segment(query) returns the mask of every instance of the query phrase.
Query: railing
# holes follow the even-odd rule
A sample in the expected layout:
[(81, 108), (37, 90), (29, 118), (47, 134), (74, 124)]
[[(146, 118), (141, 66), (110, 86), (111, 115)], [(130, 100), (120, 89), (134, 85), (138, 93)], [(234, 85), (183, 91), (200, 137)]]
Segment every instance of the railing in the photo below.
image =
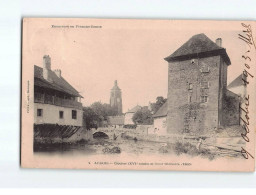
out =
[(35, 93), (34, 100), (35, 103), (39, 103), (48, 104), (59, 106), (65, 107), (74, 108), (82, 109), (82, 103), (74, 101), (74, 100), (65, 99), (54, 96), (49, 95), (45, 94)]

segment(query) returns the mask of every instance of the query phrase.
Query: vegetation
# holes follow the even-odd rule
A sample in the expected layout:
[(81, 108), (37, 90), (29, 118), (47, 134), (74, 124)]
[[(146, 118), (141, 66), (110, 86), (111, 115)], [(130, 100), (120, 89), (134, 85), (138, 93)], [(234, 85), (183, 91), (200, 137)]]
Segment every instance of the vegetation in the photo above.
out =
[(167, 100), (168, 99), (161, 96), (159, 96), (156, 98), (156, 102), (155, 103), (151, 103), (152, 111), (154, 115), (158, 110)]
[(199, 151), (196, 147), (196, 146), (188, 142), (184, 143), (180, 142), (176, 142), (174, 146), (174, 150), (177, 155), (186, 154), (187, 154), (191, 156), (199, 156), (199, 155), (203, 157), (209, 158), (210, 160), (214, 159), (214, 154), (211, 153), (210, 150), (201, 148)]
[(143, 108), (139, 110), (134, 114), (132, 118), (133, 122), (137, 125), (152, 125), (153, 123), (153, 119), (152, 114), (148, 108), (146, 107), (144, 108)]
[(110, 105), (105, 103), (103, 104), (100, 102), (96, 102), (91, 105), (91, 106), (83, 108), (83, 117), (84, 125), (85, 125), (87, 129), (96, 128), (102, 124), (103, 122), (107, 120), (107, 116), (112, 116), (117, 115), (117, 111), (116, 109), (111, 107)]

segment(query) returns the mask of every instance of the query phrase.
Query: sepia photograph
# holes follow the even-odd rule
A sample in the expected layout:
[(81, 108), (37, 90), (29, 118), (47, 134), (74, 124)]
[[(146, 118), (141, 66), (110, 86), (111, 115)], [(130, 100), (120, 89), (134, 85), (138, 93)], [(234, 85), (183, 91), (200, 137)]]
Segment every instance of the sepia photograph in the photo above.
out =
[(255, 83), (254, 79), (256, 46), (252, 37), (256, 35), (251, 28), (256, 23), (248, 21), (150, 20), (50, 18), (23, 18), (22, 75), (22, 133), (21, 160), (23, 167), (36, 168), (63, 168), (108, 169), (218, 171), (254, 171), (254, 142), (255, 134), (254, 121), (249, 119), (255, 115)]

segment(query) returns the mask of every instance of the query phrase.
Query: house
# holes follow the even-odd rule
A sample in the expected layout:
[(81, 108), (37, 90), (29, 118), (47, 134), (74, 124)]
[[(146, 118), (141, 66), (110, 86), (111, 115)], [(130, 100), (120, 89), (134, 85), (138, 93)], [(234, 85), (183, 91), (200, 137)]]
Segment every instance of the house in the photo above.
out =
[(244, 99), (246, 96), (247, 95), (246, 90), (246, 84), (245, 86), (244, 81), (246, 81), (246, 77), (245, 79), (242, 73), (241, 75), (240, 75), (233, 80), (228, 86), (227, 88), (229, 88), (227, 89), (238, 95), (242, 98)]
[(108, 125), (108, 126), (116, 128), (122, 128), (124, 125), (124, 115), (120, 115), (118, 116), (109, 116), (107, 117)]
[(77, 131), (83, 126), (83, 113), (81, 99), (82, 97), (77, 90), (73, 87), (63, 78), (61, 74), (61, 70), (51, 70), (51, 60), (50, 56), (46, 55), (43, 58), (43, 68), (36, 65), (34, 67), (34, 126), (35, 136), (44, 137), (69, 137)]
[(136, 105), (136, 106), (129, 110), (125, 113), (124, 122), (125, 125), (134, 125), (134, 123), (132, 119), (134, 114), (139, 110), (143, 108), (142, 107), (138, 105)]
[[(242, 74), (241, 74), (232, 81), (228, 86), (228, 90), (236, 94), (240, 97), (240, 103), (242, 108), (245, 108), (245, 106), (244, 104), (248, 102), (246, 102), (247, 92), (245, 82), (247, 82), (247, 81), (246, 77)], [(244, 123), (242, 121), (242, 120), (246, 120), (246, 113), (244, 112), (240, 112), (240, 124)]]
[(227, 89), (227, 70), (231, 62), (225, 48), (222, 47), (222, 39), (218, 38), (215, 43), (204, 34), (198, 34), (193, 36), (172, 54), (164, 59), (168, 62), (168, 95), (167, 99), (168, 104), (167, 109), (167, 129), (168, 133), (180, 133), (201, 134), (208, 133), (208, 131), (215, 130), (224, 126), (235, 125), (239, 124), (239, 97), (235, 94)]
[(158, 110), (153, 116), (154, 122), (154, 128), (153, 132), (160, 135), (164, 135), (167, 134), (167, 102), (165, 102)]

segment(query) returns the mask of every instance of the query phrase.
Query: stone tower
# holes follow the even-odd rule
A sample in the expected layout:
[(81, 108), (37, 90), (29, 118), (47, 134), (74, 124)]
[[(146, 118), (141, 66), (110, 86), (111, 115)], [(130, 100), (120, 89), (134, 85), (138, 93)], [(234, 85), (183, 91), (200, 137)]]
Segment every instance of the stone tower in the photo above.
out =
[[(237, 120), (233, 117), (238, 116), (238, 112), (224, 110), (229, 108), (224, 100), (228, 100), (227, 102), (234, 104), (233, 108), (239, 108), (239, 102), (233, 102), (232, 99), (236, 99), (235, 94), (231, 94), (227, 89), (227, 69), (231, 62), (226, 52), (225, 48), (221, 47), (221, 39), (217, 39), (215, 43), (204, 34), (198, 34), (191, 38), (171, 55), (165, 58), (169, 65), (168, 77), (168, 106), (167, 125), (169, 133), (189, 133), (202, 134), (215, 129), (221, 126), (224, 126), (231, 121)], [(233, 114), (232, 118), (229, 117), (230, 113)]]
[(115, 80), (113, 88), (111, 90), (110, 99), (110, 103), (111, 107), (115, 108), (117, 111), (117, 115), (121, 115), (122, 113), (122, 100), (121, 89), (118, 87), (117, 80)]

